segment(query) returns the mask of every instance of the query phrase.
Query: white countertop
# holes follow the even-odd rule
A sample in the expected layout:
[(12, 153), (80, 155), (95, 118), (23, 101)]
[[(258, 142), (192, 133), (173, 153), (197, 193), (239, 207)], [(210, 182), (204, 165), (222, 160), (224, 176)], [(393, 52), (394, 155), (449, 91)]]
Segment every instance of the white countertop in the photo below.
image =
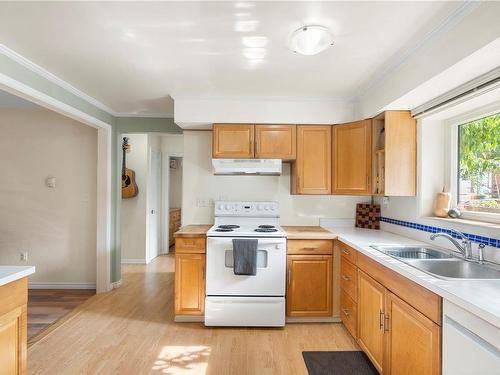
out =
[(35, 266), (0, 266), (0, 286), (4, 285), (35, 273)]
[(500, 280), (444, 280), (432, 276), (370, 247), (370, 245), (431, 245), (402, 236), (379, 230), (352, 228), (326, 228), (338, 236), (338, 239), (356, 249), (365, 255), (437, 294), (487, 321), (500, 329)]

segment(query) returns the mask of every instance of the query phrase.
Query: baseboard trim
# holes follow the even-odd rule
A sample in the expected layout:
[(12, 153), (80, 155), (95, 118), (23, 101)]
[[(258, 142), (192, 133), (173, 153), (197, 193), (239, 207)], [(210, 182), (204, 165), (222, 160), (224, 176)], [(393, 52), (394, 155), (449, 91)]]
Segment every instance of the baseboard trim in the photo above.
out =
[(146, 259), (122, 259), (121, 262), (121, 264), (147, 264), (147, 263)]
[(96, 289), (96, 283), (77, 283), (57, 282), (29, 282), (28, 288), (31, 289)]
[(340, 317), (319, 317), (315, 318), (309, 317), (286, 317), (286, 323), (340, 323), (341, 321)]
[(176, 315), (174, 319), (175, 322), (204, 322), (204, 316), (198, 316), (180, 315)]

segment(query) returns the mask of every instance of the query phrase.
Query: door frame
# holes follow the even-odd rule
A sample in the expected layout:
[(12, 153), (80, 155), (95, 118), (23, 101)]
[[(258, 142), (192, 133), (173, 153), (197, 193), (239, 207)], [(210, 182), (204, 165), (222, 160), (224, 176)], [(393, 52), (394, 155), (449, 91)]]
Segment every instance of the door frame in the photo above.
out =
[[(161, 229), (161, 250), (159, 251), (159, 255), (169, 254), (169, 230), (170, 220), (169, 216), (170, 202), (169, 200), (170, 196), (170, 157), (184, 158), (183, 152), (164, 151), (162, 147), (162, 178), (161, 211), (162, 211), (160, 223)], [(173, 136), (178, 137), (183, 137), (183, 134), (166, 134), (164, 133), (159, 135), (171, 137)]]
[(112, 125), (96, 118), (27, 85), (0, 73), (0, 89), (50, 110), (97, 129), (97, 194), (96, 205), (97, 209), (96, 218), (96, 293), (106, 292), (112, 289), (111, 278), (111, 262), (112, 204)]
[[(148, 139), (148, 167), (147, 176), (148, 184), (147, 182), (146, 201), (146, 241), (146, 264), (150, 263), (155, 258), (161, 254), (162, 238), (161, 229), (161, 216), (163, 215), (162, 208), (162, 198), (163, 166), (163, 152), (151, 148)], [(150, 199), (153, 191), (152, 183), (152, 171), (154, 167), (153, 162), (153, 153), (158, 153), (159, 173), (159, 187), (157, 199), (157, 207), (158, 223), (157, 221), (158, 229), (157, 236), (159, 237), (157, 244), (157, 251), (154, 257), (152, 257), (151, 250), (151, 237), (150, 233), (151, 227), (151, 212), (152, 208)]]

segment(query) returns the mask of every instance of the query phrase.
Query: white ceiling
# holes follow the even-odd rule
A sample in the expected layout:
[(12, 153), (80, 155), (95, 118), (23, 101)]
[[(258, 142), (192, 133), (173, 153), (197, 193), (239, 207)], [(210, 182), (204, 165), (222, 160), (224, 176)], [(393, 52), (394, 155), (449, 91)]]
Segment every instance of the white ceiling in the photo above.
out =
[[(29, 3), (13, 2), (0, 4), (0, 42), (40, 66), (111, 108), (114, 112), (146, 114), (166, 114), (174, 112), (172, 97), (252, 97), (327, 98), (351, 99), (357, 96), (402, 59), (405, 51), (422, 41), (449, 17), (461, 3), (455, 2), (403, 2), (113, 2), (77, 2)], [(335, 35), (335, 47), (316, 56), (301, 56), (289, 51), (286, 46), (288, 35), (303, 24), (319, 24), (329, 27)]]

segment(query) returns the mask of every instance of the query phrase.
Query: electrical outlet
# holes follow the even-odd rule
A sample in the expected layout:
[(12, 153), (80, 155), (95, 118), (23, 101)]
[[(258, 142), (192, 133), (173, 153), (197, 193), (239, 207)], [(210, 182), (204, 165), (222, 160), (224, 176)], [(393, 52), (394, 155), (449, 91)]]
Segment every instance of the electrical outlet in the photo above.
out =
[(389, 198), (388, 196), (384, 196), (382, 199), (382, 203), (385, 207), (386, 206), (389, 204)]
[(209, 198), (198, 198), (197, 201), (197, 207), (211, 207), (213, 204), (213, 200)]
[(20, 261), (27, 262), (28, 260), (28, 253), (26, 250), (25, 252), (21, 252), (20, 255)]

